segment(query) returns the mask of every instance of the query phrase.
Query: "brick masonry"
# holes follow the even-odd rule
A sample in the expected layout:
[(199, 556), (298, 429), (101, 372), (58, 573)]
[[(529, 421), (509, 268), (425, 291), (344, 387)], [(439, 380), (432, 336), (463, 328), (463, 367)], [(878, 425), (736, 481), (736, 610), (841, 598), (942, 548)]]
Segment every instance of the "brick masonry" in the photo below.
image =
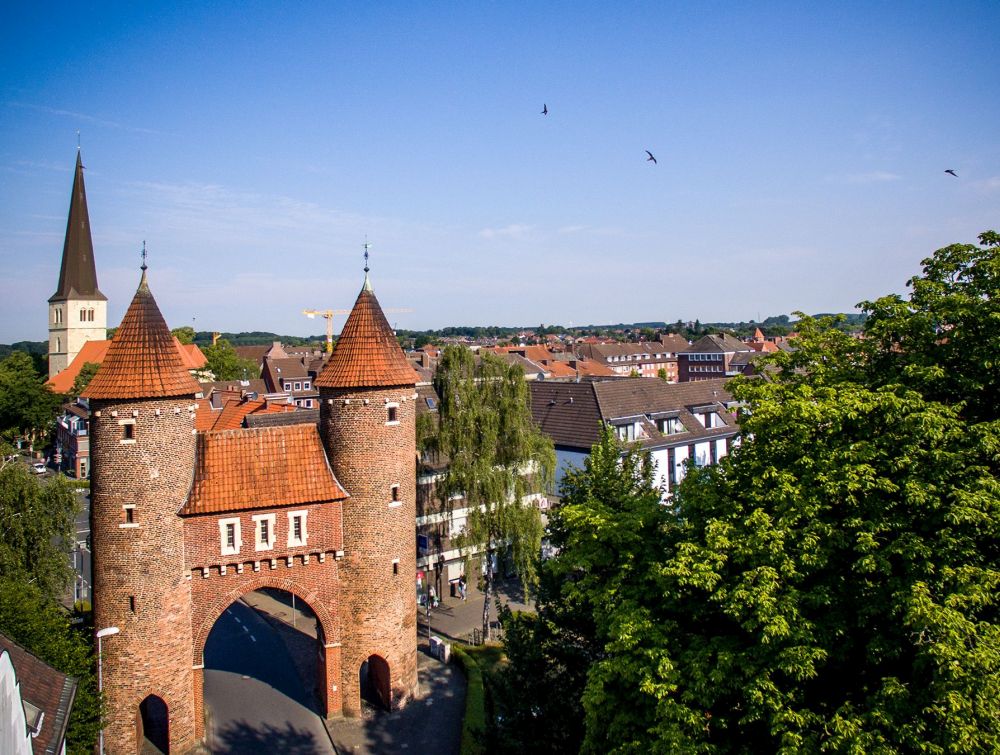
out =
[[(417, 691), (414, 521), (416, 492), (413, 386), (372, 390), (326, 390), (320, 429), (331, 468), (350, 496), (347, 500), (186, 516), (178, 516), (192, 487), (196, 453), (193, 398), (92, 401), (92, 527), (94, 542), (95, 626), (119, 626), (121, 633), (104, 641), (104, 686), (109, 706), (104, 748), (111, 755), (136, 752), (140, 703), (150, 694), (159, 696), (168, 707), (171, 752), (191, 752), (204, 736), (203, 649), (216, 619), (229, 605), (251, 591), (270, 586), (293, 593), (315, 610), (321, 631), (317, 686), (327, 716), (361, 714), (359, 671), (365, 661), (393, 707), (404, 705)], [(237, 554), (223, 554), (220, 519), (240, 519), (241, 542)], [(255, 516), (274, 514), (273, 549), (257, 551)], [(306, 513), (306, 543), (288, 546), (289, 511)], [(389, 421), (389, 406), (394, 404), (396, 420)]]
[(94, 616), (95, 628), (118, 627), (121, 633), (103, 640), (103, 682), (109, 716), (105, 732), (107, 753), (135, 752), (137, 715), (140, 703), (149, 695), (158, 695), (166, 704), (169, 713), (171, 752), (187, 752), (195, 746), (195, 722), (202, 712), (195, 710), (192, 692), (191, 635), (191, 591), (185, 572), (183, 521), (176, 515), (190, 488), (194, 470), (193, 400), (183, 399), (92, 401), (91, 448), (93, 463), (91, 486), (91, 525), (93, 542)]
[[(416, 642), (416, 601), (414, 581), (416, 562), (414, 525), (416, 506), (415, 400), (413, 385), (373, 389), (320, 389), (320, 431), (333, 471), (350, 496), (344, 503), (344, 559), (341, 565), (345, 622), (343, 628), (343, 708), (345, 715), (360, 715), (360, 669), (374, 655), (388, 663), (386, 686), (393, 707), (404, 705), (417, 691)], [(381, 665), (375, 658), (368, 666), (374, 676), (379, 678)]]

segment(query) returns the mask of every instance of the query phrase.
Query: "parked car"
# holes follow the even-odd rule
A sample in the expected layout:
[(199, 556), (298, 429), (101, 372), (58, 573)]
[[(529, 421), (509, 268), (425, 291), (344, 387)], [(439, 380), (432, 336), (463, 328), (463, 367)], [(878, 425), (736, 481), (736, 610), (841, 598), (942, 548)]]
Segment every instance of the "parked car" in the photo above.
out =
[(31, 464), (31, 469), (33, 473), (38, 474), (45, 474), (48, 470), (46, 465), (42, 462), (35, 462)]

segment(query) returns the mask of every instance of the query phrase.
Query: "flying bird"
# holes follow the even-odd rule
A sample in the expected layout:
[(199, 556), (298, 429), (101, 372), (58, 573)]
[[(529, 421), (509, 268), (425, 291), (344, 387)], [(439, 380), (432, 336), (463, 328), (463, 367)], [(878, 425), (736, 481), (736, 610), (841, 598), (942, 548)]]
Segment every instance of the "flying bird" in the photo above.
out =
[(542, 116), (543, 115), (548, 115), (548, 113), (547, 104), (543, 103), (543, 111), (541, 111)]
[(655, 164), (657, 164), (657, 161), (653, 154), (648, 150), (645, 150), (647, 155), (648, 155), (647, 160), (647, 161), (651, 161)]
[(953, 176), (957, 178), (957, 174), (954, 170), (950, 169), (946, 169), (944, 172)]

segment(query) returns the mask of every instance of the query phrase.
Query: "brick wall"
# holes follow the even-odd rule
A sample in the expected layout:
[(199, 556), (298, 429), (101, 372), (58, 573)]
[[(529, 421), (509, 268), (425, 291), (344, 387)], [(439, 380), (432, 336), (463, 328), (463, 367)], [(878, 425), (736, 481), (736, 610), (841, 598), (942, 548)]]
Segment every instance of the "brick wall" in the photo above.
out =
[[(374, 654), (384, 659), (389, 665), (392, 706), (399, 707), (416, 693), (415, 501), (416, 495), (415, 394), (413, 386), (372, 389), (321, 389), (320, 430), (335, 476), (351, 496), (344, 503), (344, 558), (341, 569), (344, 609), (342, 665), (345, 715), (357, 715), (360, 711), (359, 672), (363, 663)], [(396, 404), (396, 423), (390, 423), (387, 405)], [(392, 485), (398, 485), (397, 500), (393, 500)]]
[[(202, 713), (194, 708), (192, 690), (190, 584), (185, 575), (183, 525), (176, 515), (191, 485), (195, 449), (191, 398), (150, 401), (92, 401), (91, 452), (94, 465), (91, 486), (95, 628), (118, 627), (121, 633), (103, 640), (103, 670), (108, 722), (105, 732), (105, 749), (108, 754), (135, 752), (136, 718), (140, 702), (151, 693), (161, 697), (169, 707), (171, 751), (185, 752), (195, 746), (195, 721)], [(132, 423), (132, 440), (124, 439), (127, 424)], [(126, 506), (132, 507), (132, 524), (127, 521)]]

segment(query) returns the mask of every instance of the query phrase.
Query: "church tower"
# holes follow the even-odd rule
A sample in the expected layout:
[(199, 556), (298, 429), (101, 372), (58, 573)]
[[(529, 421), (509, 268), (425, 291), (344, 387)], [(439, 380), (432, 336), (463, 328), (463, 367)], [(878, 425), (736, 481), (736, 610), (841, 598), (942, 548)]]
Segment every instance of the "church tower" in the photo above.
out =
[[(194, 399), (201, 389), (184, 367), (167, 326), (150, 291), (144, 263), (140, 284), (100, 367), (83, 395), (89, 399), (91, 412), (91, 526), (93, 542), (94, 605), (95, 631), (115, 626), (121, 632), (103, 641), (103, 678), (108, 721), (105, 731), (106, 753), (132, 753), (143, 730), (169, 738), (171, 752), (187, 752), (195, 747), (196, 712), (192, 692), (191, 587), (185, 573), (183, 521), (178, 515), (192, 486), (195, 458)], [(79, 274), (65, 256), (63, 269)], [(95, 292), (92, 261), (88, 269)], [(82, 193), (82, 180), (78, 162), (77, 177)]]
[(81, 154), (78, 150), (60, 273), (57, 290), (49, 300), (49, 378), (68, 367), (86, 341), (107, 339), (107, 299), (98, 288), (96, 271), (84, 182)]
[(364, 284), (328, 363), (315, 383), (320, 392), (320, 432), (333, 472), (350, 496), (343, 504), (344, 557), (341, 563), (343, 711), (348, 716), (359, 716), (361, 693), (390, 709), (401, 706), (417, 692), (416, 643), (416, 543), (415, 386), (418, 378), (399, 346), (371, 287), (366, 266)]

